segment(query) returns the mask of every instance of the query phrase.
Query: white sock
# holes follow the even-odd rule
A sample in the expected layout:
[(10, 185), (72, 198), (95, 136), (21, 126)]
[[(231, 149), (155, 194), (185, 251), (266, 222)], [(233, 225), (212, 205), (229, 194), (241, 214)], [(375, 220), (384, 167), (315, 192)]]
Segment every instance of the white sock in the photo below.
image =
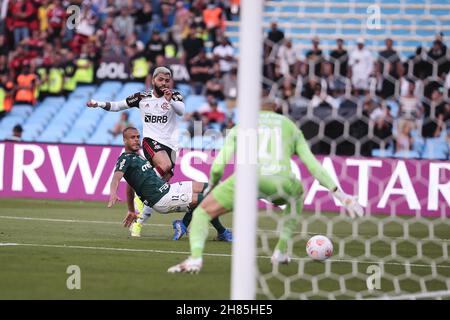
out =
[(143, 224), (151, 217), (153, 209), (151, 207), (144, 205), (142, 212), (142, 213), (138, 219), (136, 221), (142, 224)]

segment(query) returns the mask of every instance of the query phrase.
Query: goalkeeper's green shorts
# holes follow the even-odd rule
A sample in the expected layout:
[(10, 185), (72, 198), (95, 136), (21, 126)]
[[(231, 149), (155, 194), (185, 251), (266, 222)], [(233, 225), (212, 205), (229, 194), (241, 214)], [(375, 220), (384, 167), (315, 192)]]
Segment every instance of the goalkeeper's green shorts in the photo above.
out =
[[(284, 176), (279, 175), (275, 176), (259, 176), (259, 197), (267, 200), (276, 205), (284, 205), (289, 199), (293, 197), (297, 199), (303, 194), (303, 186), (300, 180), (292, 176)], [(215, 187), (212, 191), (213, 196), (221, 205), (223, 207), (228, 210), (232, 210), (234, 201), (235, 181), (235, 175), (232, 175)], [(245, 190), (241, 191), (245, 193)]]

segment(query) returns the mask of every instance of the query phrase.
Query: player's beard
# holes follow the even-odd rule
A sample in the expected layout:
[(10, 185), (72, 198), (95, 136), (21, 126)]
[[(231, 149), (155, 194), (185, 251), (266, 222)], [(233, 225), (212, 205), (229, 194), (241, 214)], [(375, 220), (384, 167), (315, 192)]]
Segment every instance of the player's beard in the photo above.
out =
[(160, 89), (162, 88), (155, 85), (154, 87), (155, 91), (157, 94), (157, 95), (161, 97), (164, 96), (164, 93), (162, 89)]

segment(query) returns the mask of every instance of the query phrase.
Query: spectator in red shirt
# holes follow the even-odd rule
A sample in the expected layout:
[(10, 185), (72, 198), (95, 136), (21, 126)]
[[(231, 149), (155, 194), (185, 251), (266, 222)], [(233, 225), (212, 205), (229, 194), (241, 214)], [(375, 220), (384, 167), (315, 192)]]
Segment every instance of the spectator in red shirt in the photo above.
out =
[(21, 0), (17, 0), (13, 5), (11, 9), (11, 14), (13, 18), (12, 23), (13, 30), (14, 36), (14, 43), (15, 47), (24, 39), (28, 38), (30, 33), (29, 28), (29, 23), (30, 19), (33, 14), (34, 10), (32, 2)]
[(43, 50), (45, 43), (45, 38), (43, 33), (37, 29), (32, 31), (32, 36), (26, 41), (25, 45), (26, 45), (29, 52), (30, 59), (31, 58), (36, 58), (42, 55)]
[(218, 104), (216, 100), (215, 100), (210, 103), (210, 106), (211, 110), (202, 113), (203, 119), (206, 120), (205, 123), (208, 129), (213, 127), (210, 125), (214, 123), (220, 124), (221, 128), (224, 126), (226, 118), (226, 114), (218, 109)]
[(49, 8), (47, 13), (49, 26), (49, 36), (48, 40), (52, 42), (56, 39), (62, 36), (62, 32), (66, 17), (66, 12), (64, 8), (61, 3), (61, 0), (54, 1), (54, 5)]
[(25, 50), (23, 45), (19, 45), (13, 54), (9, 64), (10, 69), (16, 77), (21, 71), (24, 65), (28, 65), (30, 62), (30, 60)]

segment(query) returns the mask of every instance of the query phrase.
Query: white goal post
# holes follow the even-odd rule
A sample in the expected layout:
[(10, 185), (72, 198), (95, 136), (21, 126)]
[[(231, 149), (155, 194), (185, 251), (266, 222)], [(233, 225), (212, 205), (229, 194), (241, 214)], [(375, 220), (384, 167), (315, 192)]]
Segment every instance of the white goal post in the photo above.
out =
[(238, 99), (237, 104), (239, 129), (237, 137), (236, 171), (236, 186), (239, 186), (239, 192), (235, 192), (233, 223), (234, 238), (232, 248), (232, 268), (231, 299), (235, 300), (242, 299), (254, 299), (256, 294), (256, 242), (257, 208), (257, 170), (256, 166), (247, 155), (256, 155), (257, 144), (248, 143), (245, 132), (252, 134), (256, 133), (258, 122), (258, 113), (260, 106), (260, 101), (262, 77), (261, 72), (262, 66), (263, 26), (262, 21), (264, 0), (241, 1), (240, 43), (245, 45), (240, 46), (238, 73)]

